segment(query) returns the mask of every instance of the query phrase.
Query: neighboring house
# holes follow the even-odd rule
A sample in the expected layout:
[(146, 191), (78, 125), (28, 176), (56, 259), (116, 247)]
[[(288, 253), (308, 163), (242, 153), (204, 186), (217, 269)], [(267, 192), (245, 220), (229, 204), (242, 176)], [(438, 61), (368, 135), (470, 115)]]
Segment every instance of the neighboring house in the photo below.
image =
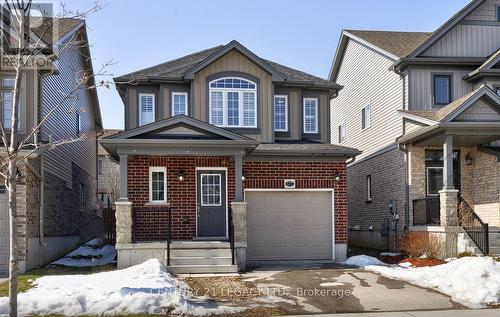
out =
[[(457, 209), (461, 210), (461, 217), (467, 212), (478, 217), (460, 223), (481, 250), (487, 252), (487, 234), (481, 222), (488, 223), (490, 232), (489, 251), (499, 253), (500, 199), (500, 151), (495, 142), (500, 139), (500, 13), (500, 0), (474, 0), (434, 32), (397, 32), (346, 30), (342, 33), (329, 78), (345, 87), (331, 103), (332, 140), (334, 144), (358, 148), (364, 152), (348, 168), (348, 180), (350, 243), (355, 246), (387, 247), (387, 241), (381, 241), (380, 231), (387, 222), (393, 230), (397, 225), (398, 234), (405, 230), (448, 232), (450, 228), (458, 230), (465, 241), (473, 245), (458, 224)], [(390, 205), (397, 211), (397, 217), (392, 216)]]
[[(31, 156), (18, 168), (17, 201), (19, 236), (20, 272), (48, 263), (73, 249), (82, 242), (95, 237), (101, 234), (101, 219), (97, 216), (96, 203), (96, 156), (97, 150), (96, 133), (102, 126), (96, 90), (80, 89), (68, 99), (64, 99), (67, 94), (75, 88), (82, 72), (92, 73), (92, 68), (85, 24), (83, 20), (69, 19), (54, 19), (50, 23), (58, 26), (59, 33), (48, 34), (33, 34), (43, 36), (42, 43), (56, 47), (67, 46), (54, 63), (55, 72), (47, 72), (31, 70), (27, 72), (22, 84), (20, 115), (20, 138), (28, 133), (57, 105), (66, 100), (44, 123), (38, 136), (40, 142), (76, 139), (81, 135), (87, 135), (86, 139), (68, 143)], [(9, 249), (9, 224), (7, 201), (7, 192), (5, 186), (0, 185), (0, 274), (6, 274), (8, 269)], [(12, 73), (0, 71), (0, 92), (2, 96), (0, 117), (5, 127), (10, 124), (10, 112), (12, 108)]]
[(231, 228), (234, 223), (235, 248), (238, 268), (244, 268), (247, 263), (275, 260), (343, 260), (346, 256), (347, 233), (346, 160), (358, 154), (358, 150), (330, 144), (330, 99), (341, 87), (334, 83), (259, 57), (235, 40), (228, 44), (211, 48), (117, 78), (115, 82), (125, 105), (125, 132), (99, 140), (101, 144), (120, 162), (120, 201), (116, 202), (118, 266), (125, 267), (155, 256), (168, 265), (167, 239), (168, 229), (168, 207), (171, 211), (172, 254), (170, 272), (236, 271), (236, 267), (231, 264)]
[[(115, 159), (99, 144), (98, 147), (98, 159), (97, 163), (98, 183), (97, 194), (98, 192), (98, 199), (105, 208), (109, 203), (112, 204), (119, 196), (119, 162)], [(113, 135), (122, 131), (117, 129), (104, 129), (99, 139)]]

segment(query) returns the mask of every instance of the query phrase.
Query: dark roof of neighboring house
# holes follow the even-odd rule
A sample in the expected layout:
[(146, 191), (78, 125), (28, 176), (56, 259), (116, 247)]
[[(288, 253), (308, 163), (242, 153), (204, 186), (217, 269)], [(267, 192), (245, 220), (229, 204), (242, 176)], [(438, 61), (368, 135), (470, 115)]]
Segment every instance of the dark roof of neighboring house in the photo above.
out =
[(347, 30), (345, 31), (368, 42), (400, 58), (405, 57), (411, 53), (430, 37), (434, 33), (430, 32), (410, 32), (388, 31), (357, 30)]
[[(41, 19), (43, 19), (41, 25), (37, 27), (31, 28), (37, 37), (41, 37), (44, 42), (50, 45), (59, 40), (84, 21), (80, 19), (70, 18), (63, 18), (31, 17), (30, 20), (31, 24), (37, 25)], [(53, 30), (57, 31), (54, 35)]]
[[(98, 139), (104, 138), (121, 132), (124, 130), (116, 129), (105, 129), (101, 131), (103, 133)], [(105, 156), (109, 155), (109, 154), (99, 142), (98, 145), (98, 155), (101, 156)]]
[(288, 153), (296, 153), (305, 154), (309, 153), (319, 155), (317, 154), (334, 155), (342, 155), (348, 157), (355, 156), (361, 154), (359, 150), (352, 148), (337, 145), (333, 144), (315, 143), (268, 143), (258, 145), (256, 149), (251, 153), (263, 155), (267, 153), (273, 153), (278, 155)]
[[(221, 45), (200, 51), (147, 68), (120, 76), (114, 79), (116, 83), (123, 82), (127, 82), (130, 80), (148, 80), (152, 79), (161, 80), (172, 80), (176, 81), (183, 80), (184, 75), (189, 71), (206, 60), (220, 52), (229, 46), (242, 45), (237, 42), (233, 41), (226, 45)], [(306, 73), (302, 71), (285, 66), (275, 62), (258, 57), (256, 57), (262, 64), (275, 70), (284, 77), (284, 81), (289, 83), (320, 86), (328, 88), (340, 88), (337, 84), (319, 77)]]

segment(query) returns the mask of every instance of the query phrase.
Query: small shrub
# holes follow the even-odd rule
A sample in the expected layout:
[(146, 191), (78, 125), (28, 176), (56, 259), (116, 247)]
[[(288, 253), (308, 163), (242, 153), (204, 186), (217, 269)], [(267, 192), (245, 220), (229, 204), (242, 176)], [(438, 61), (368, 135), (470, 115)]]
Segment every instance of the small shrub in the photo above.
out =
[(458, 255), (458, 258), (466, 257), (470, 257), (475, 256), (474, 252), (470, 251), (462, 251), (464, 252), (460, 252)]
[(412, 258), (416, 258), (425, 257), (429, 259), (435, 259), (440, 257), (443, 251), (444, 247), (443, 243), (437, 236), (424, 232), (406, 232), (403, 236), (400, 242), (401, 249), (405, 252)]

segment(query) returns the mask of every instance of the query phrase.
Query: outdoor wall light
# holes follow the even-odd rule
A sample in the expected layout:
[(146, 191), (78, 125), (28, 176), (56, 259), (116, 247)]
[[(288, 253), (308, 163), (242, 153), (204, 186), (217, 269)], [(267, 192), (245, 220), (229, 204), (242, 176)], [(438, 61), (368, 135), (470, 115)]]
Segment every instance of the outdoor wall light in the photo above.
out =
[(335, 175), (334, 178), (336, 182), (340, 182), (341, 178), (339, 173), (337, 169), (336, 171), (335, 169), (334, 174)]
[(465, 158), (466, 165), (472, 165), (473, 163), (473, 159), (471, 155), (469, 154), (471, 153), (468, 153)]
[(245, 181), (246, 178), (245, 175), (242, 175), (241, 180), (244, 181)]
[(181, 172), (180, 171), (178, 175), (178, 179), (181, 183), (182, 182), (185, 180), (185, 175), (183, 171), (182, 171)]

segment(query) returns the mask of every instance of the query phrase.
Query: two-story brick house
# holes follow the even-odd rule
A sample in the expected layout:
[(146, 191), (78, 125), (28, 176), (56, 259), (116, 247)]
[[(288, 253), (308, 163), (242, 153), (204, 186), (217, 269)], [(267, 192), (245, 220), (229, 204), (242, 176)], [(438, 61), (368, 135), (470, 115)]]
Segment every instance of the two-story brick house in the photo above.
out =
[[(96, 132), (102, 129), (102, 123), (96, 89), (87, 89), (79, 84), (83, 74), (89, 77), (93, 86), (93, 72), (85, 21), (79, 19), (63, 18), (55, 19), (43, 18), (43, 26), (48, 25), (52, 26), (51, 32), (46, 32), (47, 28), (41, 27), (28, 30), (32, 38), (45, 48), (54, 49), (58, 54), (51, 69), (30, 69), (25, 72), (22, 78), (19, 115), (19, 140), (23, 140), (36, 127), (44, 120), (36, 135), (39, 142), (44, 143), (65, 140), (66, 144), (42, 151), (24, 150), (19, 156), (29, 155), (18, 167), (17, 200), (19, 260), (19, 270), (23, 272), (48, 263), (68, 253), (82, 243), (101, 235), (102, 231), (102, 223), (96, 203), (96, 187), (97, 183), (96, 158), (97, 149)], [(7, 275), (9, 256), (9, 235), (8, 194), (3, 181), (0, 184), (0, 276)], [(11, 123), (14, 77), (12, 70), (0, 67), (0, 119), (7, 132)], [(5, 157), (5, 150), (2, 145), (0, 156)], [(8, 28), (8, 24), (3, 20), (2, 28)], [(9, 34), (5, 29), (1, 29), (2, 34)], [(80, 89), (74, 91), (80, 85)]]
[[(343, 30), (332, 66), (329, 79), (346, 87), (331, 101), (332, 139), (334, 144), (358, 148), (364, 152), (348, 168), (348, 179), (350, 240), (353, 245), (376, 247), (387, 246), (387, 241), (381, 241), (380, 229), (388, 222), (392, 229), (427, 231), (447, 237), (457, 237), (484, 252), (499, 253), (500, 201), (500, 177), (499, 150), (495, 141), (500, 138), (500, 0), (474, 0), (433, 32), (404, 32)], [(393, 217), (389, 205), (393, 207), (398, 216)], [(485, 223), (489, 223), (489, 244), (488, 237)], [(459, 243), (459, 250), (465, 250), (464, 243)]]
[[(121, 178), (120, 199), (117, 203), (117, 234), (118, 266), (124, 267), (154, 256), (169, 265), (172, 272), (224, 272), (237, 270), (231, 259), (231, 245), (233, 232), (237, 266), (242, 269), (247, 263), (275, 260), (343, 260), (346, 255), (347, 231), (346, 160), (360, 153), (354, 149), (330, 144), (330, 99), (341, 87), (334, 83), (259, 57), (236, 41), (228, 43), (116, 78), (116, 83), (125, 107), (125, 132), (100, 140), (106, 150), (119, 160)], [(168, 214), (169, 207), (171, 211), (171, 232), (173, 243), (167, 244)], [(166, 249), (172, 248), (170, 264)]]

